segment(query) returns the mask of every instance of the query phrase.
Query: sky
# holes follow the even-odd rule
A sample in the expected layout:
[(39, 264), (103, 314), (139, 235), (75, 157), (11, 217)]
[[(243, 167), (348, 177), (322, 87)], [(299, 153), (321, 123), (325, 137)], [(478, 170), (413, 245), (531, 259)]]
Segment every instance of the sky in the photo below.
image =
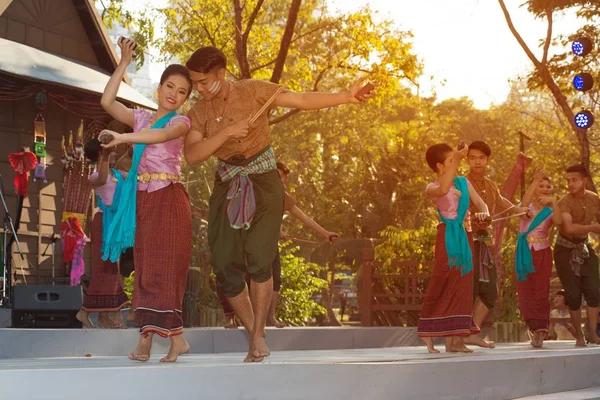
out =
[[(439, 100), (466, 96), (472, 99), (477, 108), (485, 109), (494, 104), (501, 104), (506, 98), (510, 88), (509, 80), (525, 74), (533, 68), (532, 64), (509, 30), (497, 0), (328, 0), (332, 12), (353, 12), (368, 4), (372, 10), (377, 11), (380, 17), (392, 19), (401, 30), (412, 30), (414, 51), (424, 64), (424, 74), (419, 82), (422, 95), (429, 95), (435, 92)], [(538, 47), (539, 40), (544, 38), (546, 33), (545, 21), (534, 19), (525, 8), (519, 7), (523, 0), (505, 0), (516, 27), (538, 58), (542, 50)], [(576, 31), (582, 23), (571, 15), (558, 15), (553, 27), (556, 33), (569, 34)], [(153, 63), (150, 67), (152, 79), (158, 81), (164, 65)], [(164, 6), (167, 0), (145, 0), (152, 6)], [(144, 2), (136, 2), (136, 6), (141, 7)], [(550, 49), (558, 52), (564, 49)]]

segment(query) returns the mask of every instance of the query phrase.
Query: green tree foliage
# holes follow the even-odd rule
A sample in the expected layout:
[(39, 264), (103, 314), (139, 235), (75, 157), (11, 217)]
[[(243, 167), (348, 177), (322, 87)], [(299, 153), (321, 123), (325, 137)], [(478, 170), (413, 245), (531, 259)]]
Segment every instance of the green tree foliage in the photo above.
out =
[[(570, 111), (598, 97), (585, 97), (573, 93), (569, 79), (574, 70), (597, 69), (597, 52), (585, 66), (568, 55), (567, 43), (572, 37), (551, 37), (550, 41), (564, 44), (564, 53), (543, 57), (544, 41), (538, 62), (544, 64), (558, 91), (550, 91), (535, 63), (530, 76), (514, 80), (507, 101), (486, 110), (477, 110), (468, 98), (441, 100), (418, 97), (415, 83), (423, 68), (411, 47), (411, 33), (398, 30), (392, 21), (382, 19), (367, 7), (350, 14), (333, 14), (327, 9), (325, 0), (246, 0), (172, 0), (166, 9), (146, 10), (145, 16), (132, 16), (123, 11), (123, 0), (106, 1), (105, 21), (133, 20), (141, 26), (142, 45), (158, 46), (164, 61), (183, 62), (199, 46), (214, 45), (223, 49), (229, 58), (229, 71), (232, 79), (254, 78), (270, 80), (292, 90), (342, 91), (361, 73), (381, 83), (376, 98), (364, 104), (305, 112), (283, 109), (271, 115), (271, 138), (278, 158), (288, 164), (292, 171), (288, 189), (296, 198), (300, 208), (329, 230), (339, 232), (343, 238), (371, 243), (367, 238), (383, 239), (384, 243), (377, 247), (377, 256), (389, 266), (390, 259), (432, 261), (437, 219), (434, 206), (424, 195), (426, 184), (436, 179), (423, 160), (427, 147), (435, 143), (444, 142), (454, 145), (461, 141), (486, 140), (494, 150), (488, 175), (501, 187), (519, 153), (519, 131), (533, 138), (525, 143), (525, 153), (552, 178), (559, 196), (565, 193), (564, 168), (582, 160), (582, 136), (574, 130), (555, 94), (562, 93)], [(299, 321), (315, 311), (314, 305), (307, 306), (313, 289), (302, 292), (305, 283), (295, 269), (313, 274), (316, 267), (284, 255), (284, 280), (280, 310), (282, 319)], [(599, 6), (595, 1), (554, 0), (531, 0), (526, 3), (533, 14), (548, 21), (548, 9), (554, 17), (564, 10), (576, 10), (582, 18), (581, 32), (573, 32), (573, 36), (587, 33), (599, 43), (597, 29)], [(192, 205), (206, 211), (214, 177), (215, 161), (211, 160), (200, 165), (182, 168)], [(512, 280), (512, 252), (518, 221), (510, 221), (503, 256), (506, 282), (501, 282), (503, 300), (500, 317), (507, 320), (514, 319), (517, 307)], [(193, 266), (208, 265), (206, 221), (195, 219)], [(284, 231), (291, 236), (309, 239), (319, 239), (289, 215), (284, 221)], [(152, 38), (153, 22), (159, 19), (165, 20), (165, 36)], [(596, 152), (590, 151), (589, 156), (590, 170), (597, 171), (600, 164)], [(344, 262), (356, 270), (355, 260), (360, 252), (357, 243), (353, 260)], [(317, 254), (314, 259), (324, 266), (326, 258)], [(308, 245), (302, 244), (301, 254), (308, 254)], [(301, 306), (297, 311), (292, 306), (297, 300)], [(527, 183), (531, 177), (531, 169), (526, 176)], [(461, 172), (468, 172), (464, 162)]]
[(316, 296), (324, 289), (328, 287), (328, 282), (320, 277), (321, 267), (314, 263), (307, 262), (304, 258), (295, 256), (299, 248), (283, 245), (280, 247), (281, 255), (282, 279), (282, 285), (277, 312), (277, 319), (299, 325), (303, 325), (311, 318), (325, 313), (325, 309), (316, 301)]

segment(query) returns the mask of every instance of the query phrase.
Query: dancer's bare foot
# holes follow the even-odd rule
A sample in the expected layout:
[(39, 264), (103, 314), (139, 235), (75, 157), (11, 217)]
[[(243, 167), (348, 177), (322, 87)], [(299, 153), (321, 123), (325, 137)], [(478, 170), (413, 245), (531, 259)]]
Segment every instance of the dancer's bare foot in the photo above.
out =
[(471, 353), (474, 351), (466, 347), (460, 337), (452, 337), (452, 339), (449, 344), (447, 342), (446, 347), (446, 352), (454, 352)]
[(543, 347), (543, 343), (545, 336), (545, 332), (535, 332), (532, 337), (531, 344), (534, 348), (541, 348)]
[(576, 337), (576, 340), (575, 347), (587, 347), (587, 345), (584, 337)]
[(421, 338), (426, 345), (427, 347), (428, 352), (431, 354), (436, 354), (440, 353), (440, 351), (434, 348), (433, 339), (429, 337), (421, 337)]
[(76, 319), (79, 320), (82, 324), (84, 328), (94, 328), (94, 326), (90, 319), (89, 315), (90, 314), (85, 311), (80, 309), (76, 315)]
[(273, 317), (271, 317), (267, 319), (267, 321), (266, 325), (269, 326), (273, 326), (277, 328), (284, 328), (286, 325), (275, 318)]
[(152, 333), (145, 336), (143, 335), (140, 336), (140, 340), (137, 346), (134, 350), (129, 356), (131, 360), (141, 361), (143, 362), (147, 361), (150, 357), (153, 335)]
[(122, 328), (123, 326), (122, 324), (120, 325), (114, 321), (110, 318), (109, 313), (105, 312), (100, 312), (102, 313), (99, 313), (98, 321), (98, 325), (100, 328), (107, 329), (113, 329)]
[(577, 329), (574, 329), (574, 332), (572, 332), (576, 340), (575, 348), (576, 347), (587, 347), (586, 340), (585, 342), (585, 337), (581, 328)]
[(485, 341), (485, 340), (478, 335), (474, 334), (467, 337), (462, 338), (462, 342), (465, 344), (475, 345), (484, 348), (489, 348), (491, 349), (495, 348), (495, 343), (490, 341), (490, 342)]
[(270, 351), (267, 346), (265, 338), (263, 335), (252, 335), (250, 342), (250, 347), (249, 352), (244, 362), (260, 362), (266, 357), (270, 356)]
[(117, 312), (111, 314), (110, 317), (113, 322), (114, 322), (115, 326), (115, 328), (120, 329), (125, 329), (126, 327), (121, 311), (117, 311)]
[(594, 336), (590, 336), (589, 344), (594, 344), (599, 345), (600, 343), (600, 338), (596, 335), (592, 335)]
[(190, 349), (189, 345), (182, 335), (171, 336), (171, 346), (169, 352), (166, 357), (163, 357), (159, 362), (176, 362), (179, 355), (187, 353)]

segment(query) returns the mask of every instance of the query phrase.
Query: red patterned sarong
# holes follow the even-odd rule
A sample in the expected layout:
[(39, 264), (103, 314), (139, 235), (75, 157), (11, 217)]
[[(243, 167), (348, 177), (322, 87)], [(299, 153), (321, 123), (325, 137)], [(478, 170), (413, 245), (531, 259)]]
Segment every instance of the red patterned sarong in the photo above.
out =
[(182, 184), (172, 184), (154, 192), (137, 191), (137, 224), (134, 250), (135, 270), (133, 302), (137, 321), (143, 335), (155, 333), (163, 337), (175, 336), (183, 332), (182, 308), (188, 271), (190, 264), (192, 241), (191, 206), (186, 192)]
[(525, 322), (531, 332), (547, 332), (549, 324), (550, 305), (549, 300), (550, 281), (552, 272), (552, 252), (550, 247), (538, 251), (531, 249), (535, 272), (528, 275), (526, 280), (522, 281), (515, 279), (517, 290), (520, 311)]
[(108, 261), (103, 261), (101, 252), (103, 227), (102, 226), (102, 212), (97, 212), (94, 216), (91, 227), (93, 252), (92, 261), (92, 273), (91, 282), (83, 298), (83, 304), (82, 309), (88, 312), (117, 312), (130, 303), (119, 281), (119, 271), (118, 264)]
[[(473, 271), (461, 277), (460, 268), (449, 268), (445, 242), (445, 236), (446, 224), (439, 224), (437, 233), (435, 249), (435, 264), (423, 304), (418, 324), (418, 336), (425, 337), (466, 336), (480, 332), (479, 328), (474, 324), (472, 315), (473, 297)], [(473, 242), (471, 233), (467, 234), (473, 252)]]

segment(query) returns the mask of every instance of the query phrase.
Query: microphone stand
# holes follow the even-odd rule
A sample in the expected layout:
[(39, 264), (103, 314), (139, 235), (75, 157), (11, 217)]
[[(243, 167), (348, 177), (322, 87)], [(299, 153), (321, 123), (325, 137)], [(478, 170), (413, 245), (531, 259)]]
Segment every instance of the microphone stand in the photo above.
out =
[(52, 284), (54, 287), (56, 283), (55, 272), (55, 251), (56, 243), (59, 239), (59, 237), (56, 233), (52, 233), (51, 237), (50, 238), (51, 243), (48, 243), (45, 248), (43, 253), (42, 256), (46, 256), (47, 251), (50, 245), (52, 246)]
[(4, 193), (4, 188), (1, 173), (0, 176), (0, 198), (4, 210), (3, 227), (3, 243), (2, 241), (3, 253), (2, 261), (3, 269), (3, 275), (4, 283), (2, 289), (2, 295), (1, 299), (3, 308), (10, 308), (12, 305), (12, 292), (13, 286), (11, 280), (11, 262), (10, 249), (8, 245), (8, 237), (9, 229), (13, 236), (13, 239), (17, 246), (17, 248), (22, 260), (25, 260), (16, 232), (15, 228), (6, 203)]

